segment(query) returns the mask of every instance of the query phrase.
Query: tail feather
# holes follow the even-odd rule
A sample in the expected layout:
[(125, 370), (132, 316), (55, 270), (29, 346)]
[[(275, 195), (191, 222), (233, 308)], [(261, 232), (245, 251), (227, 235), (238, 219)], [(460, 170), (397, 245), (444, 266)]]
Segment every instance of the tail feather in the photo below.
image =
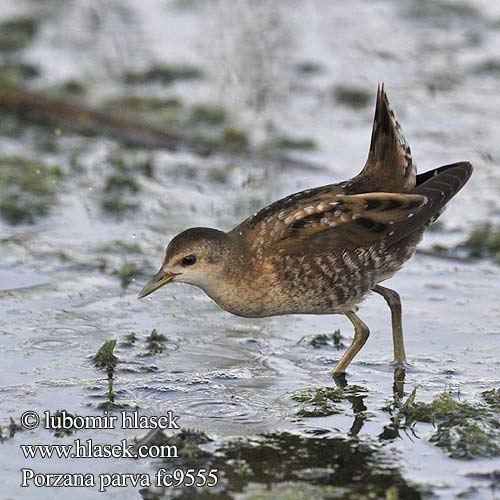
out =
[(450, 199), (458, 193), (470, 178), (473, 170), (472, 165), (468, 162), (461, 162), (440, 167), (417, 176), (417, 186), (411, 193), (425, 196), (428, 200), (427, 204), (418, 212), (412, 217), (404, 221), (394, 224), (392, 234), (388, 237), (387, 242), (389, 246), (394, 244), (437, 219)]
[(377, 180), (379, 190), (387, 192), (399, 192), (404, 193), (409, 192), (415, 187), (416, 171), (416, 166), (412, 159), (411, 150), (405, 138), (401, 128), (390, 106), (383, 84), (378, 86), (376, 106), (369, 153), (367, 160), (362, 173), (371, 178)]

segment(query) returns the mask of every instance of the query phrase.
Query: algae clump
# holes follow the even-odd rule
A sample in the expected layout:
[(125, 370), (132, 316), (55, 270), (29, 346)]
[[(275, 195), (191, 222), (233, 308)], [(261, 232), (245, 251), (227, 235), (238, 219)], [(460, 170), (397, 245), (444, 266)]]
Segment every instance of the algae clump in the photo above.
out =
[(4, 220), (13, 225), (23, 223), (34, 223), (38, 217), (47, 215), (56, 201), (56, 184), (62, 177), (62, 170), (57, 166), (51, 166), (35, 160), (14, 156), (0, 158), (0, 193), (2, 194), (0, 204), (0, 214)]
[(0, 51), (8, 52), (22, 49), (30, 43), (37, 31), (38, 27), (38, 22), (35, 18), (20, 16), (0, 23)]
[(471, 257), (493, 257), (495, 261), (500, 262), (500, 227), (496, 227), (489, 223), (485, 223), (477, 226), (471, 231), (468, 237), (461, 245), (461, 247), (465, 248)]
[(461, 401), (454, 399), (449, 392), (438, 394), (431, 403), (412, 402), (401, 409), (401, 413), (406, 416), (406, 426), (413, 427), (416, 422), (433, 423), (436, 428), (429, 440), (447, 452), (450, 457), (468, 459), (480, 456), (485, 457), (500, 456), (500, 424), (498, 420), (500, 396), (498, 390), (482, 392), (482, 401)]
[(299, 417), (318, 417), (327, 416), (340, 413), (340, 408), (337, 404), (342, 402), (344, 398), (343, 392), (341, 389), (329, 387), (323, 387), (319, 388), (311, 388), (298, 391), (291, 396), (291, 399), (302, 404), (301, 408), (297, 411), (296, 416)]

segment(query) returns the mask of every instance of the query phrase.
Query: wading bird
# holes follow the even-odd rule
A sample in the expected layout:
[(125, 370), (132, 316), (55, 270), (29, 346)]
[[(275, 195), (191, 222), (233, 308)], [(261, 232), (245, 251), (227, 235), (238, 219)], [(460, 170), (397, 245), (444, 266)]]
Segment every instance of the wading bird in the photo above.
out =
[(228, 232), (207, 228), (191, 228), (180, 233), (168, 244), (160, 270), (138, 295), (141, 299), (169, 282), (189, 283), (202, 289), (222, 308), (236, 315), (247, 317), (261, 317), (290, 314), (345, 314), (355, 327), (354, 339), (334, 369), (333, 374), (343, 373), (368, 339), (369, 329), (357, 315), (358, 305), (371, 290), (381, 295), (390, 307), (395, 361), (400, 364), (406, 361), (403, 339), (400, 297), (398, 293), (379, 284), (394, 275), (413, 254), (426, 228), (439, 217), (445, 205), (466, 183), (473, 170), (469, 162), (462, 162), (444, 166), (417, 175), (411, 152), (387, 99), (384, 87), (380, 84), (377, 94), (376, 107), (369, 154), (363, 170), (351, 180), (305, 190), (281, 199), (264, 208)]

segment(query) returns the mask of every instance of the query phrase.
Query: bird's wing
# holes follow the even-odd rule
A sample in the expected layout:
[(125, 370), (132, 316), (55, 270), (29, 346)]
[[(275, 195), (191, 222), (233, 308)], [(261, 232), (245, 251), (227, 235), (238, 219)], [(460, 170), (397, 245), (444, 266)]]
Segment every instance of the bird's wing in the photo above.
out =
[[(299, 202), (290, 197), (280, 201), (281, 209), (272, 211), (267, 216), (261, 217), (258, 223), (245, 234), (248, 242), (257, 256), (272, 253), (287, 254), (331, 250), (337, 247), (343, 248), (368, 246), (390, 234), (393, 225), (415, 215), (428, 202), (424, 195), (417, 195), (379, 192), (350, 195), (337, 192), (319, 193), (314, 189), (314, 195), (306, 198), (302, 197)], [(287, 199), (294, 201), (286, 204)]]
[(377, 182), (377, 190), (395, 192), (410, 192), (415, 186), (416, 166), (412, 158), (411, 151), (400, 126), (389, 103), (383, 84), (378, 87), (375, 112), (369, 154), (362, 173)]

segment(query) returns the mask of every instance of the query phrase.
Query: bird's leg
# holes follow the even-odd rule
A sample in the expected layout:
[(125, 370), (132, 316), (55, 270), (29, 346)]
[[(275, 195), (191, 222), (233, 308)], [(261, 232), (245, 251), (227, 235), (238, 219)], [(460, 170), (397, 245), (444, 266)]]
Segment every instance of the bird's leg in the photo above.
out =
[(354, 338), (351, 344), (344, 354), (341, 359), (332, 372), (334, 376), (345, 372), (346, 368), (348, 367), (352, 360), (366, 342), (369, 336), (369, 329), (354, 312), (348, 312), (346, 315), (354, 326), (355, 330)]
[(387, 303), (391, 311), (392, 330), (394, 351), (394, 358), (396, 362), (401, 365), (406, 362), (406, 358), (404, 346), (402, 323), (402, 310), (400, 297), (398, 293), (393, 290), (377, 284), (372, 290), (382, 296)]

